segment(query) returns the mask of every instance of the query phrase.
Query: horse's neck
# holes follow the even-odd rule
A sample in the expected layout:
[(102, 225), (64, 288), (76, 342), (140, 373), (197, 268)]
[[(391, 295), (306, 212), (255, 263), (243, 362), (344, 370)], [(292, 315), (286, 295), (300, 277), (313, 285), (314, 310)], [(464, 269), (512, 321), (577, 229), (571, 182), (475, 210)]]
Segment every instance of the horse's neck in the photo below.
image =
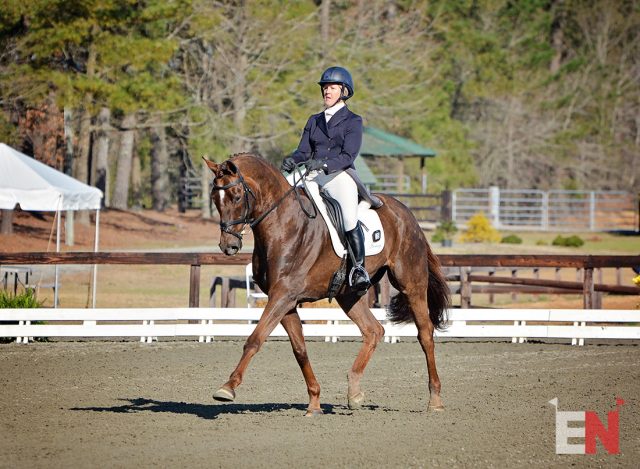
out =
[[(257, 248), (266, 253), (279, 252), (283, 245), (292, 245), (304, 239), (302, 235), (303, 230), (307, 229), (310, 220), (300, 206), (298, 198), (291, 190), (291, 186), (287, 183), (277, 190), (277, 195), (270, 198), (261, 204), (261, 212), (256, 215), (260, 216), (279, 202), (278, 206), (253, 228), (254, 236), (254, 244)], [(311, 207), (312, 202), (306, 196), (302, 196), (302, 202), (308, 210), (314, 211)]]

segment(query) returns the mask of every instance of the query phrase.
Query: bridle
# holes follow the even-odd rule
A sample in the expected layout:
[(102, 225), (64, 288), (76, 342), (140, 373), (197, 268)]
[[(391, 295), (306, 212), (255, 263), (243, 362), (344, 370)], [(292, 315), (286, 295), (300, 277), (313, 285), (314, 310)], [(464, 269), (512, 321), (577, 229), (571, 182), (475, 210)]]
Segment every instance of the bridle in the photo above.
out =
[[(295, 183), (285, 194), (260, 216), (254, 219), (250, 218), (250, 214), (252, 211), (252, 206), (250, 200), (251, 196), (255, 202), (257, 200), (256, 196), (251, 188), (246, 182), (240, 171), (236, 166), (237, 179), (225, 185), (219, 186), (214, 184), (211, 189), (210, 198), (213, 196), (213, 191), (218, 190), (226, 190), (241, 184), (243, 189), (244, 209), (243, 217), (230, 221), (225, 221), (221, 220), (219, 224), (221, 231), (231, 235), (237, 238), (241, 241), (244, 233), (244, 228), (248, 225), (252, 229), (281, 204), (288, 195), (294, 192), (302, 210), (310, 218), (315, 218), (318, 212), (312, 198), (310, 198), (313, 204), (315, 213), (308, 212), (304, 207), (298, 191), (297, 192)], [(242, 230), (238, 232), (231, 230), (232, 226), (243, 224)], [(306, 190), (306, 186), (304, 178), (298, 166), (298, 171), (302, 178), (303, 184)]]
[[(237, 170), (238, 178), (234, 181), (222, 186), (214, 185), (212, 187), (210, 196), (212, 197), (215, 190), (226, 190), (241, 184), (243, 188), (244, 209), (244, 213), (242, 217), (238, 219), (226, 222), (221, 219), (220, 224), (221, 231), (222, 231), (242, 240), (242, 235), (244, 231), (244, 227), (248, 224), (252, 227), (253, 220), (248, 217), (252, 210), (250, 199), (250, 195), (256, 201), (256, 197), (252, 190), (245, 181), (238, 168)], [(244, 225), (240, 233), (230, 230), (231, 227), (240, 224)]]

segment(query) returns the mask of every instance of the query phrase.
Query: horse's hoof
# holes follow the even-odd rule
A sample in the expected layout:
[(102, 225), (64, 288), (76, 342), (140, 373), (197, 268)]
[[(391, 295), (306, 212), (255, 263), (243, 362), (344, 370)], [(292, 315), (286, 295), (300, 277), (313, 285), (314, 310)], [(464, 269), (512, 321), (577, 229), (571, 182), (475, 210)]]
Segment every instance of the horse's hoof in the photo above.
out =
[(320, 409), (316, 409), (312, 410), (309, 410), (306, 412), (305, 417), (315, 417), (323, 415), (323, 411)]
[(348, 396), (348, 406), (350, 410), (360, 409), (364, 403), (365, 397), (363, 392), (359, 392), (359, 393), (353, 396)]
[(213, 398), (218, 401), (222, 401), (227, 402), (234, 401), (235, 397), (235, 392), (225, 387), (222, 387), (216, 391), (213, 395)]
[(445, 408), (443, 404), (434, 405), (430, 404), (429, 403), (428, 410), (428, 411), (441, 412), (445, 410)]

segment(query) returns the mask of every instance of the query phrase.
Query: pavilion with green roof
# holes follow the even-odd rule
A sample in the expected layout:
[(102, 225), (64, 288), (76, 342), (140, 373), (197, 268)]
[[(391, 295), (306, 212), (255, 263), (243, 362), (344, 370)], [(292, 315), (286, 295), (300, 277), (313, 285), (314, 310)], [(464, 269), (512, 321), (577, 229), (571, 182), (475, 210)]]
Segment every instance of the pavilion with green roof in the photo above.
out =
[(354, 165), (356, 169), (358, 176), (364, 185), (370, 188), (378, 182), (376, 177), (363, 158), (356, 158)]
[[(426, 189), (426, 181), (425, 158), (436, 157), (436, 151), (418, 144), (410, 140), (377, 128), (365, 126), (364, 129), (362, 146), (360, 151), (360, 155), (366, 158), (383, 157), (395, 158), (399, 161), (397, 165), (399, 176), (403, 175), (403, 165), (402, 160), (407, 157), (420, 157), (420, 163), (423, 193)], [(357, 169), (360, 174), (360, 168)]]

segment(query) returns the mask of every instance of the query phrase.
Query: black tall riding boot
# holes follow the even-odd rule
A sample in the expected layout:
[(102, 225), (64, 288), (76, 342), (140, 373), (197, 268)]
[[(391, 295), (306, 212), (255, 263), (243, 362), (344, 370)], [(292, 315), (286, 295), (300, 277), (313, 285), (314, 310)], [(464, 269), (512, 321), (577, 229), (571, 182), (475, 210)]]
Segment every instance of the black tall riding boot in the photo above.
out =
[(364, 294), (371, 285), (369, 276), (364, 266), (365, 254), (365, 245), (364, 234), (359, 223), (356, 228), (345, 233), (348, 242), (353, 252), (355, 260), (355, 264), (352, 268), (349, 275), (349, 283), (352, 289), (360, 294)]

